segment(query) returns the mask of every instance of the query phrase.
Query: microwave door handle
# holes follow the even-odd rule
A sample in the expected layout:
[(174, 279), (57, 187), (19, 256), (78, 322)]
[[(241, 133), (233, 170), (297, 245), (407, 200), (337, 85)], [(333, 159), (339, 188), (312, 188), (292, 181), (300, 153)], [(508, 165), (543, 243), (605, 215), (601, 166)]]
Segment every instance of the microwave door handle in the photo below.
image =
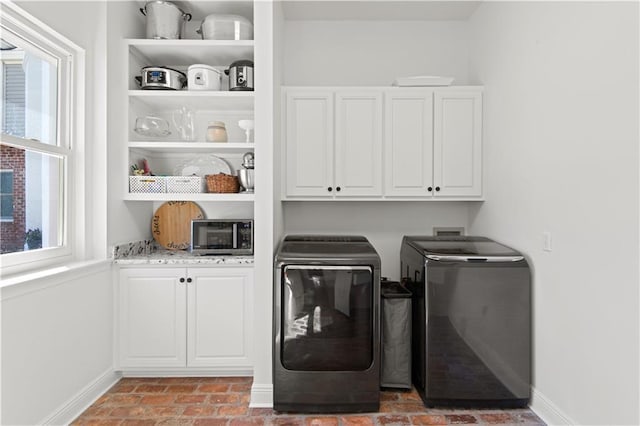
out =
[(233, 241), (232, 248), (238, 248), (237, 233), (237, 223), (233, 223)]

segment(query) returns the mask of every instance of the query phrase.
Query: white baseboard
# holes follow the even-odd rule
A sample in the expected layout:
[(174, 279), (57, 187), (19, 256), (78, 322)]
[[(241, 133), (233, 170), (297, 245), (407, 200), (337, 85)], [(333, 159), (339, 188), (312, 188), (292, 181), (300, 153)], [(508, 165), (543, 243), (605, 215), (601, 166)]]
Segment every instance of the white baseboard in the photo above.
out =
[(249, 377), (253, 376), (253, 369), (244, 367), (232, 368), (219, 367), (213, 368), (188, 368), (128, 368), (120, 371), (123, 377), (236, 377)]
[(534, 388), (532, 390), (532, 396), (530, 404), (530, 409), (548, 425), (575, 425), (578, 424), (568, 416), (552, 402), (541, 393)]
[(251, 390), (251, 397), (249, 406), (253, 408), (273, 408), (273, 384), (257, 384), (253, 383)]
[(97, 378), (79, 392), (66, 403), (61, 406), (51, 416), (38, 423), (44, 425), (68, 425), (84, 411), (119, 380), (121, 376), (111, 368)]

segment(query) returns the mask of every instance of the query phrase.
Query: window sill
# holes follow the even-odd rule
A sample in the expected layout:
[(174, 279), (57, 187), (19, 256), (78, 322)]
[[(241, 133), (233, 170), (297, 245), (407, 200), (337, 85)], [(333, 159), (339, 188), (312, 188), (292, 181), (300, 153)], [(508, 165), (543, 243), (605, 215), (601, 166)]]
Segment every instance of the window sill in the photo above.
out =
[(0, 300), (4, 300), (42, 289), (43, 288), (57, 286), (72, 279), (76, 279), (86, 275), (93, 274), (110, 268), (112, 263), (111, 259), (105, 259), (101, 260), (93, 260), (77, 262), (54, 266), (35, 271), (25, 272), (0, 278)]

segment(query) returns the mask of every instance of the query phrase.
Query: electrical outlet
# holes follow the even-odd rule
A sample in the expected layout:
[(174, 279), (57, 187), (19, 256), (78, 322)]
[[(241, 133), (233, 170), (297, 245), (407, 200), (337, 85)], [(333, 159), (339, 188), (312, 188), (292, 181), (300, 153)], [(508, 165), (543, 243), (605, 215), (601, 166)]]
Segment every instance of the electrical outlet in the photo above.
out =
[(464, 227), (433, 227), (433, 235), (436, 236), (441, 236), (445, 237), (450, 236), (461, 236), (465, 235), (465, 231)]
[(553, 251), (552, 250), (552, 237), (550, 232), (548, 231), (544, 231), (543, 234), (543, 250), (549, 252)]

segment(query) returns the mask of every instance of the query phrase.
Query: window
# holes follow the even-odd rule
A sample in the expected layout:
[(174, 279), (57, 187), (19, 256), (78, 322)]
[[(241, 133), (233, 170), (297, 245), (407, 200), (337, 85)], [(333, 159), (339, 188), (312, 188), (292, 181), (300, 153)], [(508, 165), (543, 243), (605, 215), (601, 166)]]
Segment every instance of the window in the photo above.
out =
[(0, 170), (0, 221), (7, 222), (13, 222), (14, 201), (13, 190), (13, 170)]
[(78, 130), (82, 128), (81, 88), (84, 54), (82, 50), (11, 3), (4, 3), (0, 21), (0, 95), (2, 102), (0, 109), (1, 124), (0, 157), (1, 184), (0, 251), (3, 272), (18, 272), (74, 258), (74, 218), (78, 217), (80, 203), (83, 199), (74, 171), (82, 169), (82, 158), (77, 154), (81, 141)]
[[(3, 104), (2, 131), (5, 133), (18, 136), (24, 136), (25, 132), (25, 74), (22, 63), (24, 59), (23, 51), (17, 48), (9, 51), (2, 50), (2, 65), (3, 85), (2, 89), (3, 95)], [(19, 61), (8, 59), (12, 57), (20, 57)]]

